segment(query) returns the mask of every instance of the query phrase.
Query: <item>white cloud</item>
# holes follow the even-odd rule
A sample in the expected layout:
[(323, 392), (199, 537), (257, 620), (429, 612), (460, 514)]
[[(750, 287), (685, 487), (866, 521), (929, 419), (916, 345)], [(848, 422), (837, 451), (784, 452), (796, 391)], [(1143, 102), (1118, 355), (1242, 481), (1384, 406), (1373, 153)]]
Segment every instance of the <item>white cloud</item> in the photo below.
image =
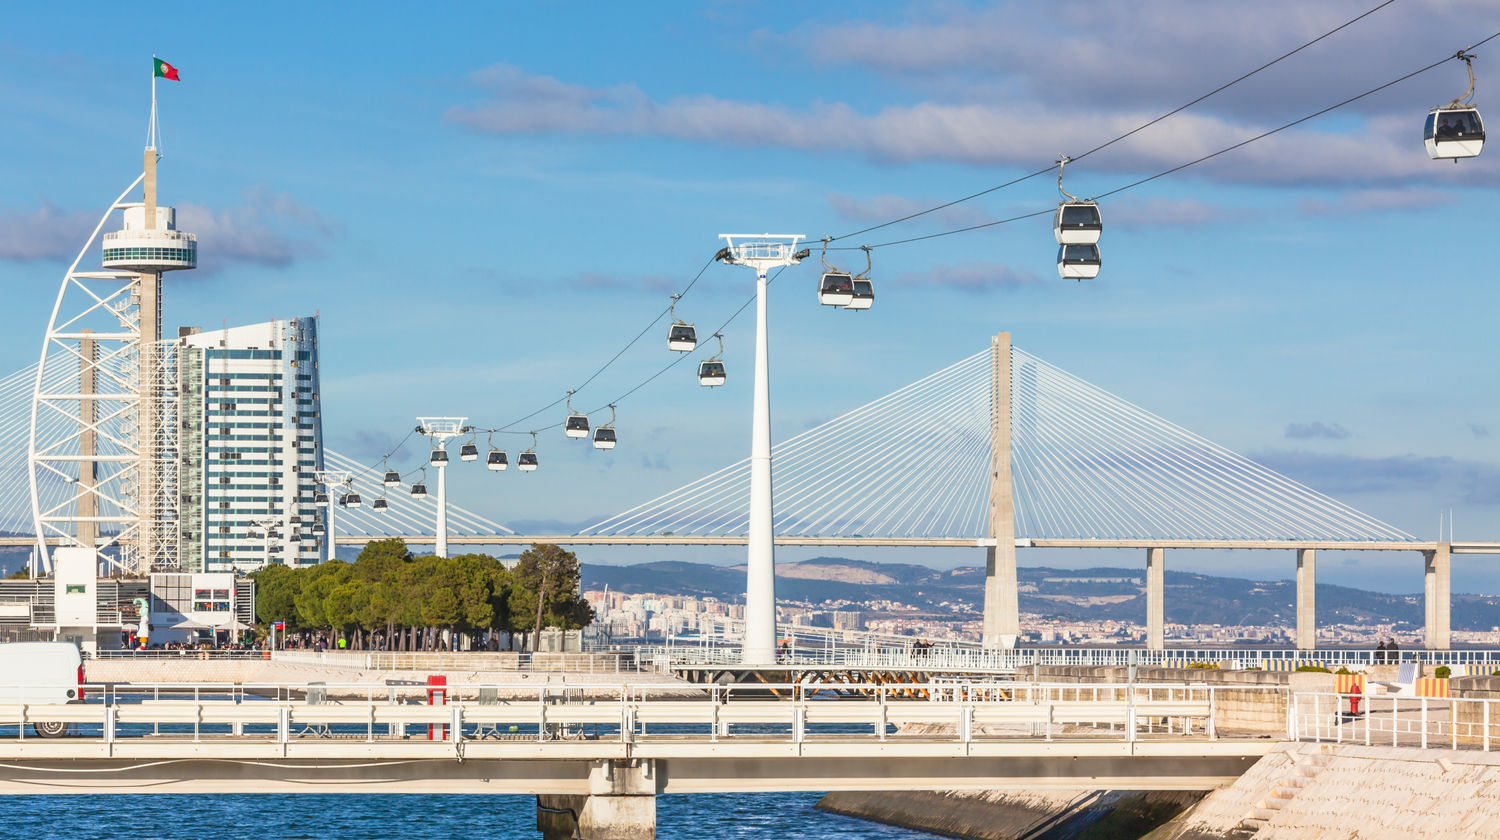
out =
[[(213, 273), (229, 264), (246, 263), (283, 267), (301, 258), (321, 255), (318, 239), (342, 234), (342, 226), (291, 196), (260, 186), (247, 190), (244, 203), (216, 209), (192, 203), (178, 206), (178, 228), (198, 235), (201, 273)], [(99, 219), (85, 211), (66, 212), (47, 202), (35, 211), (0, 210), (0, 261), (72, 260)], [(107, 222), (105, 231), (113, 229)]]
[(1453, 194), (1436, 190), (1415, 188), (1417, 189), (1375, 189), (1350, 191), (1333, 199), (1308, 199), (1300, 202), (1300, 210), (1312, 215), (1336, 215), (1341, 216), (1359, 213), (1429, 208), (1452, 203), (1457, 200)]
[(895, 278), (897, 285), (945, 287), (978, 294), (1000, 290), (1009, 291), (1040, 283), (1041, 279), (1029, 272), (1016, 270), (1002, 264), (987, 262), (971, 262), (953, 265), (935, 266), (927, 271), (903, 273)]
[[(859, 199), (839, 193), (829, 193), (827, 199), (831, 208), (842, 218), (859, 223), (880, 223), (914, 214), (946, 202), (948, 199), (924, 198), (919, 199), (886, 194)], [(968, 227), (994, 221), (994, 217), (980, 209), (969, 205), (960, 204), (931, 213), (924, 217), (945, 227)]]
[[(846, 104), (820, 102), (801, 108), (701, 95), (656, 101), (632, 85), (593, 88), (530, 75), (505, 64), (474, 75), (487, 94), (481, 101), (449, 109), (448, 120), (477, 132), (496, 135), (554, 134), (669, 137), (687, 142), (740, 147), (782, 147), (822, 153), (859, 154), (876, 161), (897, 164), (934, 160), (981, 167), (1007, 166), (1034, 167), (1055, 157), (1060, 147), (1083, 146), (1126, 132), (1159, 114), (1146, 108), (1082, 107), (1057, 101), (941, 102), (889, 105), (867, 114)], [(1372, 183), (1451, 176), (1431, 163), (1412, 136), (1410, 120), (1388, 118), (1370, 121), (1365, 130), (1325, 130), (1303, 126), (1270, 136), (1190, 170), (1190, 175), (1224, 181), (1259, 184)], [(1190, 111), (1079, 163), (1074, 186), (1096, 194), (1118, 186), (1124, 178), (1099, 174), (1166, 170), (1239, 143), (1276, 126), (1271, 123)], [(1493, 163), (1470, 165), (1462, 176), (1491, 178), (1499, 171)]]
[(178, 209), (178, 228), (197, 234), (199, 243), (200, 267), (207, 273), (213, 273), (228, 264), (246, 263), (285, 268), (297, 260), (323, 255), (318, 239), (341, 235), (342, 224), (324, 216), (286, 193), (276, 193), (261, 185), (247, 190), (245, 203), (216, 210), (195, 204), (183, 204)]
[(43, 260), (72, 259), (97, 222), (97, 216), (82, 211), (66, 212), (49, 203), (45, 203), (35, 211), (0, 210), (0, 260), (27, 262)]

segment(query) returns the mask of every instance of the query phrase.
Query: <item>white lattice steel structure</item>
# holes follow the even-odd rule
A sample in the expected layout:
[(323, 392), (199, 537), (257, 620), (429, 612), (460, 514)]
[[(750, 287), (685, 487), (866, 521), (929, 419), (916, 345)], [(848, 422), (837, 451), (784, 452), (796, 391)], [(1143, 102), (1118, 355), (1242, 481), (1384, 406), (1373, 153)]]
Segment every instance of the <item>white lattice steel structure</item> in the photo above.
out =
[[(155, 206), (155, 149), (147, 149), (145, 170), (108, 207), (62, 279), (34, 374), (27, 451), (32, 523), (44, 569), (50, 567), (48, 542), (96, 547), (124, 572), (176, 567), (177, 490), (175, 477), (176, 399), (170, 346), (160, 342), (160, 272), (196, 264), (196, 238), (174, 230), (171, 209)], [(104, 270), (79, 270), (117, 210), (126, 214), (125, 230), (104, 236)], [(126, 202), (127, 195), (145, 183), (145, 202)]]

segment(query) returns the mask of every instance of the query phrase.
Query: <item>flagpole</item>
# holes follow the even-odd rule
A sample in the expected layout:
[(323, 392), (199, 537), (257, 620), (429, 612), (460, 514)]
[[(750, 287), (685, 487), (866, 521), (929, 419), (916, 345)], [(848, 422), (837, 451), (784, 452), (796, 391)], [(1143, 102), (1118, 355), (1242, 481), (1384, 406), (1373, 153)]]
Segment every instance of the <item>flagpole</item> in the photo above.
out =
[(148, 149), (156, 151), (158, 142), (158, 120), (157, 116), (156, 65), (157, 58), (153, 53), (153, 60), (151, 78), (151, 88), (152, 92), (150, 122), (148, 129)]

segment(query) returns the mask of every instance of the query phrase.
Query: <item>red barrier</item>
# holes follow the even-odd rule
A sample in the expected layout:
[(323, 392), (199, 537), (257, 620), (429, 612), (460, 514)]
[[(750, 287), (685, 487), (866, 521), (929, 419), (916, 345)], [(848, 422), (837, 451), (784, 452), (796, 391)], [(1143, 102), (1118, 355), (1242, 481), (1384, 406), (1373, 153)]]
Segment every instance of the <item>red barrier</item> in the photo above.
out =
[[(429, 675), (427, 679), (427, 695), (428, 705), (447, 705), (446, 675)], [(447, 740), (447, 726), (442, 724), (428, 724), (428, 740)]]

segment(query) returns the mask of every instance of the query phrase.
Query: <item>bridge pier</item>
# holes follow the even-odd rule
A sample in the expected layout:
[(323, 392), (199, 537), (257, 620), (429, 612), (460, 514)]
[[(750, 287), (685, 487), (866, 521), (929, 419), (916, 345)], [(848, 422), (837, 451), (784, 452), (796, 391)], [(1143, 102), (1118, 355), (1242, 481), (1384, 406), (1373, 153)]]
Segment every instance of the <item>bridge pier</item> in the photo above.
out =
[(992, 341), (992, 405), (990, 497), (988, 535), (995, 540), (995, 545), (986, 549), (986, 569), (982, 644), (985, 649), (1013, 648), (1019, 636), (1019, 596), (1016, 555), (1011, 454), (1011, 342), (1009, 333), (1001, 332)]
[(1424, 551), (1424, 639), (1425, 647), (1430, 650), (1448, 650), (1451, 646), (1451, 542), (1438, 542), (1434, 551)]
[(1296, 549), (1296, 647), (1300, 650), (1313, 650), (1316, 646), (1315, 594), (1315, 549)]
[(593, 762), (589, 775), (589, 793), (585, 795), (537, 794), (537, 828), (545, 840), (656, 840), (656, 795), (658, 788), (657, 768), (653, 760), (618, 759)]
[(1146, 577), (1147, 629), (1146, 648), (1151, 649), (1161, 649), (1165, 648), (1164, 637), (1164, 548), (1147, 548)]

